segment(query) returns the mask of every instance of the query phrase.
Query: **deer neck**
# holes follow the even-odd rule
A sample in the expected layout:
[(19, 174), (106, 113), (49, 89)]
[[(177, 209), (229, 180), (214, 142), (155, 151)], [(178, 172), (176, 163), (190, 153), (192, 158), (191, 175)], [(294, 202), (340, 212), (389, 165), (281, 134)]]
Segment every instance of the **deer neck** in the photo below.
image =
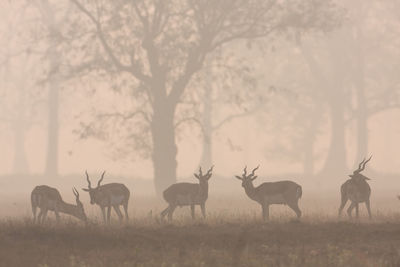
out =
[(199, 183), (199, 195), (202, 199), (203, 198), (207, 199), (208, 197), (208, 182), (202, 182), (204, 183)]
[(71, 215), (77, 217), (76, 215), (78, 210), (78, 207), (75, 205), (64, 202), (62, 202), (59, 208), (60, 212)]
[(254, 186), (252, 182), (250, 183), (249, 183), (244, 187), (245, 191), (245, 192), (250, 199), (257, 201), (256, 191)]

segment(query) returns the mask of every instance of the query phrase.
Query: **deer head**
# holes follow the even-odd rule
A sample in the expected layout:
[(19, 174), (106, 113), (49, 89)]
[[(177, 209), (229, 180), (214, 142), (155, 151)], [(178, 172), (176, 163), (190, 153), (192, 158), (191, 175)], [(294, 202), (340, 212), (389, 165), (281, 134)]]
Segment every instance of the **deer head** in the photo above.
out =
[(207, 183), (209, 179), (210, 179), (212, 175), (212, 171), (214, 166), (212, 166), (207, 172), (207, 173), (203, 175), (201, 167), (199, 167), (199, 171), (198, 174), (194, 173), (194, 176), (198, 179), (200, 184)]
[(372, 156), (372, 154), (368, 160), (363, 159), (363, 161), (359, 163), (358, 169), (357, 169), (353, 171), (353, 174), (351, 174), (348, 176), (355, 180), (371, 180), (371, 179), (367, 177), (360, 173), (365, 169), (366, 164), (371, 160)]
[(102, 174), (100, 180), (99, 180), (96, 188), (92, 188), (88, 173), (85, 170), (86, 177), (88, 184), (88, 188), (82, 188), (83, 191), (89, 192), (90, 198), (90, 202), (91, 204), (95, 204), (96, 203), (95, 199), (95, 195), (100, 186), (101, 183), (104, 178), (105, 170)]
[(242, 181), (242, 187), (245, 187), (252, 186), (252, 183), (258, 176), (255, 175), (255, 171), (259, 168), (259, 164), (256, 168), (254, 168), (250, 174), (247, 174), (247, 166), (245, 166), (244, 171), (242, 175), (243, 176), (235, 176), (236, 178)]
[(73, 186), (72, 190), (76, 198), (76, 202), (77, 210), (76, 217), (86, 222), (87, 222), (87, 217), (85, 213), (83, 205), (79, 198), (79, 194), (78, 190), (74, 187)]

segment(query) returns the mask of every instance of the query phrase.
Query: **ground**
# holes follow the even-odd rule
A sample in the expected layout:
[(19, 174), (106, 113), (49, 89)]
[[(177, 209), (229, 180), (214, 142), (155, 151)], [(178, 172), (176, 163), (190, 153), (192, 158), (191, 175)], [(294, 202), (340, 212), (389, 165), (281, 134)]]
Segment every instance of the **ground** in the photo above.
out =
[(68, 220), (58, 225), (52, 220), (43, 226), (33, 225), (29, 219), (7, 220), (0, 223), (0, 266), (208, 266), (400, 266), (400, 223), (392, 222), (382, 222), (310, 221), (309, 217), (306, 222), (288, 221), (278, 221), (267, 223), (257, 221), (226, 220), (219, 218), (192, 221), (188, 218), (171, 224), (163, 223), (156, 219), (146, 218), (123, 225), (116, 223), (107, 227), (100, 224), (90, 224), (86, 226), (78, 222)]

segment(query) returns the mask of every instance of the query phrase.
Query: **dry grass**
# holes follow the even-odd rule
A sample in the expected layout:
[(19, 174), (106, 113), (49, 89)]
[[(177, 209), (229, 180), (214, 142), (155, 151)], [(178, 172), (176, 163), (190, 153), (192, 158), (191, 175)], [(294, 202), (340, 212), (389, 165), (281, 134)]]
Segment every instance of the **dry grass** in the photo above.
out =
[(243, 196), (232, 198), (220, 196), (210, 198), (207, 204), (208, 216), (206, 220), (201, 219), (191, 220), (189, 208), (178, 209), (171, 225), (160, 221), (158, 214), (166, 206), (163, 201), (145, 197), (135, 197), (130, 204), (131, 221), (121, 226), (113, 216), (113, 224), (107, 228), (100, 223), (100, 211), (97, 207), (85, 204), (87, 212), (92, 221), (87, 227), (74, 219), (64, 215), (60, 225), (55, 224), (53, 214), (49, 214), (50, 219), (43, 227), (31, 224), (29, 201), (24, 199), (9, 200), (1, 205), (0, 236), (0, 266), (177, 266), (332, 266), (400, 266), (400, 215), (397, 211), (399, 203), (395, 200), (381, 198), (372, 202), (374, 219), (370, 221), (366, 219), (364, 206), (361, 210), (362, 219), (358, 221), (349, 221), (345, 218), (338, 220), (336, 213), (338, 204), (337, 198), (320, 197), (316, 199), (305, 197), (300, 203), (304, 215), (301, 222), (293, 221), (294, 213), (284, 206), (271, 206), (271, 222), (263, 223), (260, 219), (260, 207)]
[(352, 222), (315, 217), (305, 217), (302, 222), (290, 221), (289, 217), (276, 217), (269, 223), (264, 223), (250, 216), (240, 216), (224, 217), (212, 215), (205, 220), (197, 220), (193, 221), (185, 216), (180, 217), (172, 224), (161, 223), (157, 218), (144, 217), (138, 218), (126, 225), (114, 224), (108, 227), (93, 223), (85, 226), (74, 220), (67, 219), (58, 225), (50, 219), (45, 226), (33, 225), (29, 219), (15, 219), (0, 221), (0, 266), (400, 266), (400, 224), (397, 217), (380, 217), (371, 222), (366, 221)]

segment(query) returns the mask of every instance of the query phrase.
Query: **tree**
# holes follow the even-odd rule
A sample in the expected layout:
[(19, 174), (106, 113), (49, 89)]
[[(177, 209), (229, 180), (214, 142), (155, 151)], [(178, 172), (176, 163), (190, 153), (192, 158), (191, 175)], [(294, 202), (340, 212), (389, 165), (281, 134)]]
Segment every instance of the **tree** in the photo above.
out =
[(139, 115), (148, 122), (151, 136), (151, 158), (153, 163), (156, 192), (160, 194), (164, 188), (176, 181), (176, 157), (177, 151), (174, 122), (181, 98), (193, 86), (192, 81), (201, 71), (208, 56), (232, 43), (278, 35), (292, 27), (298, 27), (304, 30), (330, 28), (336, 25), (336, 21), (331, 19), (335, 6), (329, 1), (318, 2), (312, 1), (302, 1), (228, 0), (213, 1), (209, 0), (177, 0), (173, 1), (153, 0), (106, 2), (70, 0), (86, 18), (78, 18), (74, 23), (79, 24), (82, 31), (87, 33), (91, 30), (91, 34), (81, 46), (87, 56), (88, 51), (93, 51), (91, 56), (104, 55), (103, 62), (99, 67), (109, 73), (126, 75), (138, 90), (142, 90), (147, 105), (144, 111), (133, 110), (128, 114), (113, 114), (118, 117), (129, 118)]

